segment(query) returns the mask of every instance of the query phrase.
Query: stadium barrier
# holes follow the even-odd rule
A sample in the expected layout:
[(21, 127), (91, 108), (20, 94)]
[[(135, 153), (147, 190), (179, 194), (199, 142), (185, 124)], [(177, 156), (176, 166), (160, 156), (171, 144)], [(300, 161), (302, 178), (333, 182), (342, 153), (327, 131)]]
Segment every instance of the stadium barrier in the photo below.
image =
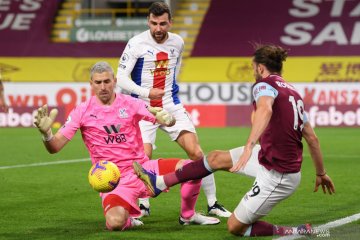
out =
[[(0, 66), (4, 80), (14, 82), (46, 82), (50, 81), (59, 82), (87, 82), (89, 78), (89, 70), (94, 63), (101, 60), (108, 61), (116, 71), (119, 58), (81, 58), (65, 57), (61, 58), (49, 57), (28, 57), (24, 58), (12, 57), (0, 57)], [(283, 74), (284, 78), (291, 82), (360, 82), (360, 57), (289, 57), (284, 64), (284, 70)], [(220, 82), (253, 82), (253, 73), (250, 57), (224, 57), (212, 58), (186, 58), (180, 73), (179, 80), (182, 82), (211, 82), (215, 83)]]
[[(251, 91), (252, 83), (179, 83), (179, 96), (189, 113), (195, 125), (201, 127), (251, 126), (250, 117), (252, 110), (252, 95)], [(62, 112), (57, 119), (57, 125), (63, 124), (71, 109), (81, 102), (85, 101), (92, 96), (91, 89), (89, 83), (15, 83), (5, 82), (5, 94), (6, 100), (11, 107), (9, 113), (0, 112), (0, 127), (32, 127), (30, 117), (37, 108), (45, 104), (54, 107), (62, 108)], [(360, 127), (360, 85), (357, 83), (293, 83), (294, 87), (299, 91), (303, 98), (310, 123), (314, 126), (325, 126)]]

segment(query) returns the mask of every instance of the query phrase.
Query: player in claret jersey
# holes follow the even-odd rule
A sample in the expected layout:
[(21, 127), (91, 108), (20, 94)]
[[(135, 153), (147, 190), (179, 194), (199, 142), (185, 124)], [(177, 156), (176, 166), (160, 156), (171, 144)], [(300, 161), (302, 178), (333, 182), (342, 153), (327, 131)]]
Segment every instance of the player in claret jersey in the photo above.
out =
[(310, 224), (305, 224), (295, 227), (278, 226), (259, 220), (270, 212), (276, 204), (292, 195), (299, 185), (301, 176), (300, 170), (303, 157), (302, 137), (306, 140), (316, 171), (315, 192), (321, 184), (324, 193), (335, 194), (335, 188), (331, 179), (326, 173), (318, 139), (305, 114), (303, 101), (298, 92), (281, 77), (282, 67), (287, 55), (287, 51), (280, 47), (272, 45), (259, 45), (254, 52), (253, 67), (256, 82), (253, 87), (254, 107), (254, 112), (251, 131), (245, 146), (225, 151), (211, 151), (203, 161), (193, 162), (185, 166), (179, 171), (162, 176), (158, 176), (143, 169), (135, 162), (134, 167), (135, 171), (152, 192), (154, 196), (160, 194), (163, 189), (188, 180), (200, 178), (220, 169), (255, 177), (255, 181), (252, 187), (244, 196), (228, 220), (228, 231), (235, 235), (248, 236), (294, 235), (301, 234), (311, 234), (312, 230)]
[[(176, 141), (186, 152), (189, 158), (195, 161), (202, 160), (204, 154), (200, 146), (194, 125), (191, 120), (187, 112), (181, 103), (178, 94), (179, 88), (176, 81), (180, 70), (184, 45), (184, 41), (179, 35), (169, 32), (172, 22), (171, 12), (168, 5), (163, 2), (155, 2), (150, 6), (148, 16), (148, 23), (149, 29), (130, 39), (120, 59), (117, 73), (118, 85), (133, 96), (140, 98), (147, 102), (151, 107), (161, 107), (173, 115), (176, 120), (176, 124), (171, 127), (162, 126), (144, 121), (140, 121), (140, 127), (144, 144), (145, 153), (151, 160), (153, 148), (155, 148), (156, 133), (158, 128), (166, 132), (170, 137), (172, 141)], [(231, 213), (225, 209), (222, 205), (217, 202), (215, 182), (213, 175), (210, 175), (202, 180), (202, 186), (208, 201), (208, 213), (214, 215), (225, 217), (229, 217)], [(140, 199), (140, 206), (144, 215), (149, 215), (149, 202), (145, 199)]]

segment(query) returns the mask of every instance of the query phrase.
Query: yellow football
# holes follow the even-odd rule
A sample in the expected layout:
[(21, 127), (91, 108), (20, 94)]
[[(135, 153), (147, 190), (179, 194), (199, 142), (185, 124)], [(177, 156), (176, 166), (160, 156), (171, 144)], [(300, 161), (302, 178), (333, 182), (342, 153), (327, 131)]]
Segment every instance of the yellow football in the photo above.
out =
[(99, 192), (103, 192), (104, 193), (109, 192), (115, 189), (118, 184), (120, 180), (120, 173), (119, 169), (116, 164), (110, 161), (109, 161), (102, 160), (98, 162), (94, 164), (93, 164), (89, 172), (88, 177), (89, 182), (93, 189)]

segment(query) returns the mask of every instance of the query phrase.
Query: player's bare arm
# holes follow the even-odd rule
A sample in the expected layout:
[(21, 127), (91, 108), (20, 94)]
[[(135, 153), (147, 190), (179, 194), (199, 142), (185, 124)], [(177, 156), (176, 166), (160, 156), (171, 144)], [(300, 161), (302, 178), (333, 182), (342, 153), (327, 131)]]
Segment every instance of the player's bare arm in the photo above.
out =
[(256, 104), (257, 108), (254, 114), (253, 122), (251, 131), (249, 137), (245, 146), (244, 151), (236, 165), (229, 169), (230, 172), (236, 172), (244, 168), (252, 153), (252, 151), (258, 140), (266, 128), (271, 118), (272, 114), (272, 106), (274, 102), (274, 98), (267, 96), (263, 96), (259, 98)]
[(323, 164), (323, 160), (322, 153), (321, 153), (319, 140), (309, 122), (308, 122), (304, 124), (303, 132), (303, 136), (306, 141), (306, 142), (309, 147), (310, 154), (313, 160), (315, 166), (316, 172), (317, 175), (321, 175), (325, 174), (325, 169)]
[(53, 154), (59, 152), (69, 141), (68, 139), (59, 132), (58, 131), (50, 141), (43, 141), (46, 148), (49, 153)]
[(303, 135), (303, 136), (306, 141), (308, 145), (311, 157), (314, 163), (314, 164), (316, 171), (316, 180), (315, 185), (314, 192), (318, 192), (318, 187), (321, 185), (324, 195), (327, 191), (330, 194), (335, 193), (335, 187), (330, 177), (328, 176), (324, 167), (323, 158), (320, 147), (320, 144), (318, 138), (315, 133), (309, 122), (308, 122), (304, 124)]

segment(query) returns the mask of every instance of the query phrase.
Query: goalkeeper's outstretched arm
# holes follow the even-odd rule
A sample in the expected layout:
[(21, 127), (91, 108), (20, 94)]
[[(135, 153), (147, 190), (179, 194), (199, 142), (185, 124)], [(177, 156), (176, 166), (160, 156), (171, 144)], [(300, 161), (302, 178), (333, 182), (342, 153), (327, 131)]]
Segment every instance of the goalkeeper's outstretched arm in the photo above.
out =
[(63, 136), (60, 132), (57, 132), (54, 136), (52, 131), (51, 127), (58, 113), (58, 109), (52, 109), (49, 114), (48, 111), (48, 107), (49, 106), (45, 105), (41, 107), (40, 107), (35, 114), (34, 119), (34, 124), (38, 129), (41, 134), (43, 142), (48, 152), (52, 154), (55, 153), (59, 152), (65, 145), (69, 140)]

